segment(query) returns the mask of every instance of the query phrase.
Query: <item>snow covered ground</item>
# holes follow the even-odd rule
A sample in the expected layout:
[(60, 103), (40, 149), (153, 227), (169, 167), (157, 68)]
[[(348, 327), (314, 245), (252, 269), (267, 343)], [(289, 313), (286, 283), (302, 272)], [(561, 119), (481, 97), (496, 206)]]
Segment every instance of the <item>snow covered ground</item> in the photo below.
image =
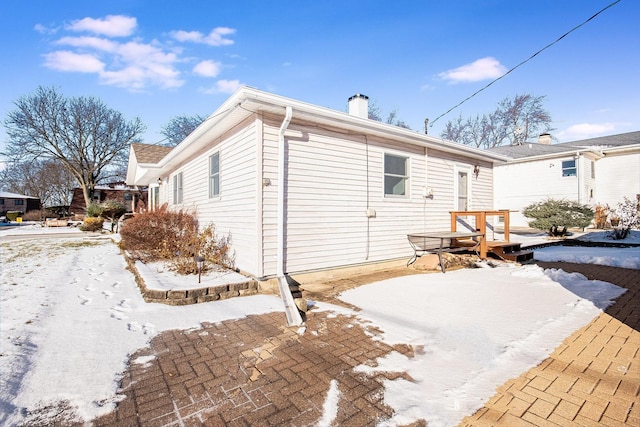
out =
[[(214, 322), (257, 314), (284, 310), (278, 297), (260, 295), (180, 307), (145, 303), (116, 245), (108, 238), (55, 238), (9, 241), (8, 235), (37, 232), (26, 226), (18, 229), (0, 231), (0, 258), (2, 269), (0, 290), (0, 425), (14, 425), (25, 420), (30, 410), (55, 402), (66, 400), (82, 419), (88, 420), (112, 410), (119, 398), (117, 391), (118, 376), (126, 367), (128, 355), (143, 347), (157, 334), (165, 330), (198, 328), (201, 322)], [(394, 352), (380, 362), (379, 369), (409, 372), (416, 382), (399, 380), (386, 382), (385, 401), (397, 411), (390, 425), (425, 419), (432, 425), (454, 425), (463, 417), (470, 414), (492, 395), (496, 387), (539, 363), (566, 337), (592, 319), (624, 290), (608, 283), (588, 280), (583, 275), (555, 270), (544, 271), (536, 266), (505, 265), (495, 268), (450, 271), (445, 274), (416, 275), (382, 281), (344, 292), (342, 299), (363, 309), (355, 314), (363, 322), (371, 323), (383, 331), (382, 339), (390, 344), (403, 343), (416, 347), (416, 357), (409, 359)], [(339, 384), (332, 383), (323, 418), (331, 419), (339, 404)], [(341, 307), (317, 303), (318, 310), (344, 311)], [(576, 247), (563, 247), (567, 254), (574, 252)], [(366, 373), (375, 368), (362, 366), (361, 370)], [(595, 257), (600, 248), (589, 248)]]

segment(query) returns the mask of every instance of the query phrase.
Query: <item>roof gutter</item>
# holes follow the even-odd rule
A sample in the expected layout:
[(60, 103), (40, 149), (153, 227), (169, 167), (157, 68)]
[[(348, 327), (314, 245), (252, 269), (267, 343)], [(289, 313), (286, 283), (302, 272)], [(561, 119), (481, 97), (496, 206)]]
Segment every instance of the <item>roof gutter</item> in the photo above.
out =
[(583, 149), (577, 150), (574, 149), (561, 152), (552, 153), (540, 155), (523, 157), (517, 158), (509, 158), (507, 164), (519, 163), (542, 160), (558, 158), (563, 157), (573, 157), (577, 155), (591, 154), (600, 158), (604, 155), (598, 150), (587, 149)]

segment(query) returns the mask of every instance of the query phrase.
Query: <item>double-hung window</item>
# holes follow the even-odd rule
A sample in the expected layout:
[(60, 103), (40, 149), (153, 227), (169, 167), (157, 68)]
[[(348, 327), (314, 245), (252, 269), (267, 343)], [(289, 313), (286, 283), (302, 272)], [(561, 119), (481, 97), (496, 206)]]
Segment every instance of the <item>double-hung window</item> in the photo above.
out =
[(385, 154), (384, 157), (384, 196), (407, 196), (409, 177), (409, 161), (408, 157), (398, 156), (397, 155)]
[(178, 204), (182, 203), (183, 197), (183, 176), (182, 172), (181, 172), (173, 176), (173, 203)]
[(572, 160), (562, 161), (562, 175), (563, 177), (572, 176), (576, 176), (577, 174), (576, 161), (577, 160), (573, 159)]
[(220, 157), (219, 152), (214, 154), (209, 157), (209, 197), (211, 198), (218, 197), (220, 193)]

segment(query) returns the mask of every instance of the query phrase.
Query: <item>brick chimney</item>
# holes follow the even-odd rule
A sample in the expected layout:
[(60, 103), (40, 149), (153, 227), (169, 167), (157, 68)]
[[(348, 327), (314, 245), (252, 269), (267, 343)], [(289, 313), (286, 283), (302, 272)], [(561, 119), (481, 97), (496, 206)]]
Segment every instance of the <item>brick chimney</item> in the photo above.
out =
[(551, 143), (551, 135), (547, 133), (542, 133), (544, 134), (540, 134), (538, 138), (538, 143), (541, 144), (550, 145)]
[(356, 94), (348, 99), (349, 110), (349, 114), (355, 116), (363, 118), (368, 118), (368, 101), (369, 97), (365, 95), (360, 94)]

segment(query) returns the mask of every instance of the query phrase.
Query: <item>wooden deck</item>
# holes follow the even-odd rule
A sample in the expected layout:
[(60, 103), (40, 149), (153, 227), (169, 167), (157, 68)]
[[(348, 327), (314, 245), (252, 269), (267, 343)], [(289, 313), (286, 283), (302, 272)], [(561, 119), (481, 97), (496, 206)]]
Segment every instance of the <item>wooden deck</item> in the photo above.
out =
[[(485, 237), (480, 244), (480, 256), (483, 260), (490, 253), (502, 259), (521, 262), (533, 259), (533, 251), (521, 249), (520, 243), (513, 243), (509, 241), (510, 237), (509, 229), (510, 225), (510, 210), (475, 210), (471, 211), (451, 211), (451, 231), (456, 233), (459, 222), (464, 222), (460, 217), (474, 217), (474, 223), (475, 231), (483, 233)], [(487, 217), (498, 216), (503, 217), (504, 229), (504, 241), (488, 240), (487, 227)], [(459, 244), (467, 246), (465, 242), (460, 241)], [(469, 242), (469, 245), (475, 245), (475, 242)]]

